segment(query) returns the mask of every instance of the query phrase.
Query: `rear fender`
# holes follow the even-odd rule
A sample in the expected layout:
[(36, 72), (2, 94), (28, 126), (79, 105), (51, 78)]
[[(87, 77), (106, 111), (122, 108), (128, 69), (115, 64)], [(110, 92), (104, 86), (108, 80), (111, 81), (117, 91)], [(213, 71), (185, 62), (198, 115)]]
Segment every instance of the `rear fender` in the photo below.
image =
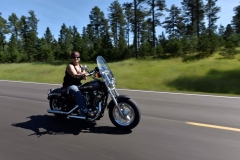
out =
[(55, 89), (51, 89), (48, 91), (48, 95), (47, 99), (49, 100), (52, 96), (61, 96), (61, 88), (57, 88)]

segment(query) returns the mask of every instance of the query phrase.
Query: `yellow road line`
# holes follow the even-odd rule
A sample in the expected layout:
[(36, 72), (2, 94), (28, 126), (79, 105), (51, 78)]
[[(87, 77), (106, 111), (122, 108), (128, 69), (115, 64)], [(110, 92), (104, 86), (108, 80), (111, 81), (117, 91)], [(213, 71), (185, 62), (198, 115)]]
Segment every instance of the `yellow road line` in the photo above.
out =
[(212, 128), (220, 129), (225, 130), (235, 131), (240, 132), (240, 129), (238, 128), (234, 128), (222, 126), (213, 125), (207, 124), (198, 123), (192, 122), (185, 122), (188, 124), (198, 126)]

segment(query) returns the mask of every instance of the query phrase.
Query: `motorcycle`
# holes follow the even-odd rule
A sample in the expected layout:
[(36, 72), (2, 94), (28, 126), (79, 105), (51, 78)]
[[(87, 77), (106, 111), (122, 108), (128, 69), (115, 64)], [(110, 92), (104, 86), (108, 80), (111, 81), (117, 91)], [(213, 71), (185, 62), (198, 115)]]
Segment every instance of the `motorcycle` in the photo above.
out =
[[(121, 129), (125, 129), (129, 130), (134, 128), (138, 125), (140, 121), (141, 115), (140, 111), (136, 102), (127, 95), (119, 95), (115, 87), (116, 85), (116, 81), (112, 72), (107, 64), (105, 60), (101, 55), (96, 58), (97, 66), (93, 70), (89, 70), (87, 66), (84, 66), (88, 76), (94, 79), (90, 81), (78, 86), (78, 87), (82, 94), (84, 100), (88, 108), (88, 112), (86, 116), (81, 116), (77, 114), (79, 107), (75, 105), (77, 104), (75, 97), (67, 92), (63, 92), (63, 88), (49, 89), (47, 98), (49, 101), (50, 109), (47, 110), (48, 113), (53, 113), (56, 117), (63, 118), (73, 118), (84, 119), (88, 121), (94, 122), (101, 119), (104, 115), (105, 110), (108, 109), (108, 114), (111, 121), (117, 128)], [(108, 100), (110, 94), (111, 99), (109, 102)]]

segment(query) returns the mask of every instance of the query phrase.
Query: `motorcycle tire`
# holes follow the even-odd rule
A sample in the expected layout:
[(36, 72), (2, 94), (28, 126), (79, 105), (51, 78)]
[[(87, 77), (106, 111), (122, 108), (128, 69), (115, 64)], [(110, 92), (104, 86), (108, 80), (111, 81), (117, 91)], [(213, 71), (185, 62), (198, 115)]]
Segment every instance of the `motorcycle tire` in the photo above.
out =
[(137, 106), (136, 102), (130, 99), (119, 99), (118, 102), (119, 107), (121, 108), (122, 112), (125, 116), (125, 118), (122, 118), (122, 116), (120, 116), (120, 114), (116, 105), (113, 102), (109, 108), (109, 117), (112, 123), (118, 128), (124, 130), (130, 130), (137, 126), (138, 125), (140, 121), (141, 115), (139, 108)]
[[(50, 98), (50, 109), (53, 110), (58, 110), (57, 107), (57, 103), (59, 99), (59, 97), (58, 96), (54, 96)], [(58, 118), (62, 118), (60, 119), (65, 118), (68, 116), (66, 115), (56, 113), (53, 114)]]

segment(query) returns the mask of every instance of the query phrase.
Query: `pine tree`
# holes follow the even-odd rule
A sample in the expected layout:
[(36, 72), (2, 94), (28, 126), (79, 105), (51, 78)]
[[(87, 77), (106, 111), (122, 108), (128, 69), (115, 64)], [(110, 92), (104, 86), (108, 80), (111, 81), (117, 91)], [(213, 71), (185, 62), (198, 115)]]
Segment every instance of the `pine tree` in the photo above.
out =
[(82, 46), (82, 42), (81, 37), (78, 31), (76, 26), (73, 26), (73, 29), (71, 35), (72, 33), (72, 38), (73, 50), (75, 51), (79, 51), (81, 54)]
[[(38, 53), (37, 54), (36, 46), (38, 38), (37, 35), (37, 28), (38, 22), (39, 20), (37, 19), (35, 14), (34, 11), (31, 10), (28, 12), (30, 16), (29, 17), (23, 16), (22, 15), (20, 19), (21, 29), (21, 39), (23, 46), (24, 51), (27, 57), (26, 61), (35, 61)], [(26, 56), (24, 55), (23, 55), (24, 57)]]
[(126, 23), (124, 17), (123, 10), (120, 4), (117, 0), (115, 0), (115, 1), (111, 3), (108, 9), (110, 13), (109, 12), (108, 19), (110, 23), (110, 27), (113, 40), (114, 47), (119, 47), (120, 36), (121, 37), (125, 36), (124, 35), (124, 28)]
[(138, 58), (139, 54), (138, 56), (139, 40), (139, 36), (140, 26), (141, 12), (142, 14), (141, 9), (141, 4), (145, 1), (143, 0), (134, 0), (133, 3), (134, 13), (133, 26), (134, 38), (133, 45), (134, 43), (135, 54), (135, 58)]
[(226, 27), (224, 34), (223, 32), (223, 37), (226, 42), (234, 33), (234, 31), (231, 25), (229, 23)]
[(95, 35), (91, 38), (93, 38), (93, 43), (96, 43), (97, 39), (100, 38), (100, 27), (102, 26), (105, 19), (104, 14), (100, 9), (99, 7), (95, 6), (92, 10), (89, 16), (90, 20), (90, 24), (89, 24), (93, 30), (94, 32), (93, 34)]
[(53, 44), (54, 38), (54, 37), (52, 33), (51, 32), (49, 27), (47, 27), (45, 32), (44, 35), (44, 39), (45, 39), (47, 44), (51, 46), (52, 42)]
[(54, 56), (53, 51), (51, 47), (51, 45), (49, 45), (44, 37), (40, 38), (42, 39), (37, 39), (37, 43), (36, 47), (37, 51), (38, 52), (37, 57), (36, 59), (42, 62), (45, 61), (43, 62), (47, 61), (51, 61), (54, 60)]
[(216, 5), (217, 0), (207, 0), (207, 3), (205, 7), (205, 13), (208, 20), (208, 29), (213, 30), (211, 31), (215, 31), (217, 27), (215, 23), (216, 23), (216, 22), (219, 18), (216, 14), (220, 12), (221, 8), (217, 6)]
[(162, 26), (166, 29), (166, 33), (168, 33), (172, 39), (173, 38), (180, 37), (182, 34), (182, 28), (184, 25), (182, 22), (183, 18), (180, 16), (181, 12), (181, 8), (180, 10), (177, 6), (174, 5), (173, 4), (169, 10), (166, 10), (169, 12), (169, 16), (164, 19), (166, 20), (162, 23), (165, 24)]
[(236, 46), (234, 47), (239, 46), (239, 34), (234, 31), (233, 27), (229, 24), (228, 24), (224, 33), (224, 39), (226, 43), (230, 43), (229, 42), (234, 44)]
[(216, 5), (216, 1), (218, 0), (207, 0), (207, 3), (205, 7), (205, 13), (208, 21), (208, 25), (207, 29), (202, 32), (200, 37), (199, 38), (199, 44), (198, 51), (200, 51), (202, 55), (202, 57), (205, 57), (210, 55), (214, 53), (218, 47), (219, 45), (219, 39), (215, 32), (216, 28), (217, 28), (216, 24), (215, 24), (218, 18), (216, 14), (220, 11), (220, 7), (217, 7)]
[[(105, 19), (103, 20), (103, 24), (100, 29), (101, 29), (101, 34), (100, 32), (101, 37), (100, 44), (101, 42), (101, 46), (97, 52), (98, 56), (100, 54), (105, 57), (106, 57), (106, 60), (116, 60), (114, 56), (113, 54), (112, 56), (112, 51), (113, 47), (112, 42), (111, 35), (109, 31), (110, 29), (110, 25), (109, 27), (108, 21), (109, 20)], [(119, 45), (120, 46), (121, 44), (121, 40), (120, 38)], [(114, 52), (113, 52), (114, 54), (116, 53)], [(95, 55), (94, 59), (96, 57)]]
[[(8, 24), (11, 36), (9, 42), (8, 41), (9, 50), (9, 54), (15, 54), (20, 56), (21, 57), (22, 48), (21, 45), (21, 39), (19, 35), (21, 34), (21, 22), (20, 20), (15, 13), (12, 13), (8, 18)], [(18, 60), (21, 61), (23, 60)]]
[(1, 15), (2, 13), (0, 12), (0, 51), (2, 50), (3, 52), (5, 48), (4, 48), (6, 44), (6, 35), (9, 33), (9, 29), (7, 24), (7, 20), (4, 19)]
[(12, 13), (8, 18), (9, 23), (8, 21), (8, 23), (11, 35), (13, 35), (17, 40), (19, 37), (19, 36), (21, 29), (20, 31), (21, 26), (20, 24), (20, 20), (15, 13)]
[(41, 54), (45, 55), (46, 59), (45, 57), (45, 61), (51, 60), (55, 59), (54, 54), (53, 46), (54, 38), (54, 37), (51, 32), (49, 28), (50, 27), (47, 27), (45, 33), (44, 32), (44, 37), (41, 39), (39, 41), (42, 46), (40, 46), (40, 51), (44, 53)]
[(8, 61), (15, 62), (20, 62), (22, 61), (22, 57), (18, 49), (17, 42), (17, 41), (16, 37), (12, 34), (8, 43), (8, 48), (7, 48), (9, 56), (8, 54)]
[(150, 27), (151, 35), (152, 47), (155, 47), (156, 41), (156, 27), (161, 25), (160, 19), (163, 15), (163, 13), (162, 13), (166, 6), (165, 4), (165, 0), (147, 0), (147, 4), (150, 6), (151, 22), (151, 29)]
[(125, 36), (127, 40), (127, 44), (129, 49), (130, 43), (130, 32), (132, 31), (131, 27), (132, 29), (131, 25), (132, 27), (131, 23), (133, 20), (133, 14), (134, 12), (132, 10), (132, 3), (123, 3), (123, 8), (126, 21)]
[(218, 29), (219, 43), (220, 46), (223, 46), (224, 45), (224, 41), (223, 36), (225, 31), (225, 27), (224, 26), (220, 24), (220, 25)]
[[(88, 34), (88, 32), (86, 28), (87, 27), (83, 27), (82, 36), (81, 35), (82, 39), (81, 38), (82, 42), (82, 47), (80, 51), (81, 52), (81, 56), (83, 60), (87, 61), (91, 60), (90, 51), (93, 50), (93, 44), (91, 40), (90, 39), (91, 35), (90, 37), (91, 34)], [(91, 29), (89, 29), (89, 32), (91, 32)]]
[(183, 22), (186, 26), (186, 32), (185, 32), (187, 36), (196, 35), (197, 35), (198, 38), (200, 33), (203, 30), (204, 26), (204, 21), (203, 23), (204, 17), (204, 6), (202, 0), (184, 0), (181, 2), (182, 6), (183, 16), (184, 20)]
[(108, 49), (102, 46), (104, 45), (108, 45), (109, 43), (110, 38), (108, 21), (105, 17), (104, 13), (101, 11), (99, 7), (95, 6), (92, 10), (89, 16), (90, 20), (90, 24), (88, 25), (87, 32), (89, 36), (89, 38), (92, 42), (93, 46), (93, 50), (91, 51), (90, 52), (92, 58), (90, 58), (95, 60), (95, 59), (98, 54), (102, 54), (106, 56), (107, 51), (104, 49)]
[(61, 50), (61, 48), (57, 40), (55, 38), (52, 43), (52, 47), (53, 55), (54, 59), (57, 60), (62, 59), (60, 58), (61, 54), (60, 56)]
[(124, 18), (123, 9), (120, 4), (117, 0), (114, 1), (114, 2), (110, 4), (109, 11), (108, 19), (110, 23), (111, 34), (112, 36), (114, 48), (115, 46), (117, 50), (117, 54), (116, 52), (114, 58), (117, 59), (121, 58), (126, 47), (126, 43), (124, 35), (125, 35), (125, 30), (124, 30), (126, 23), (125, 19)]
[(238, 6), (237, 6), (233, 9), (235, 14), (232, 18), (232, 22), (233, 28), (237, 34), (240, 34), (240, 5)]
[(69, 28), (67, 28), (67, 27), (63, 22), (63, 25), (61, 27), (60, 33), (58, 41), (58, 43), (60, 47), (60, 52), (58, 56), (58, 58), (64, 60), (69, 59), (69, 55), (73, 48), (72, 41), (72, 36)]

